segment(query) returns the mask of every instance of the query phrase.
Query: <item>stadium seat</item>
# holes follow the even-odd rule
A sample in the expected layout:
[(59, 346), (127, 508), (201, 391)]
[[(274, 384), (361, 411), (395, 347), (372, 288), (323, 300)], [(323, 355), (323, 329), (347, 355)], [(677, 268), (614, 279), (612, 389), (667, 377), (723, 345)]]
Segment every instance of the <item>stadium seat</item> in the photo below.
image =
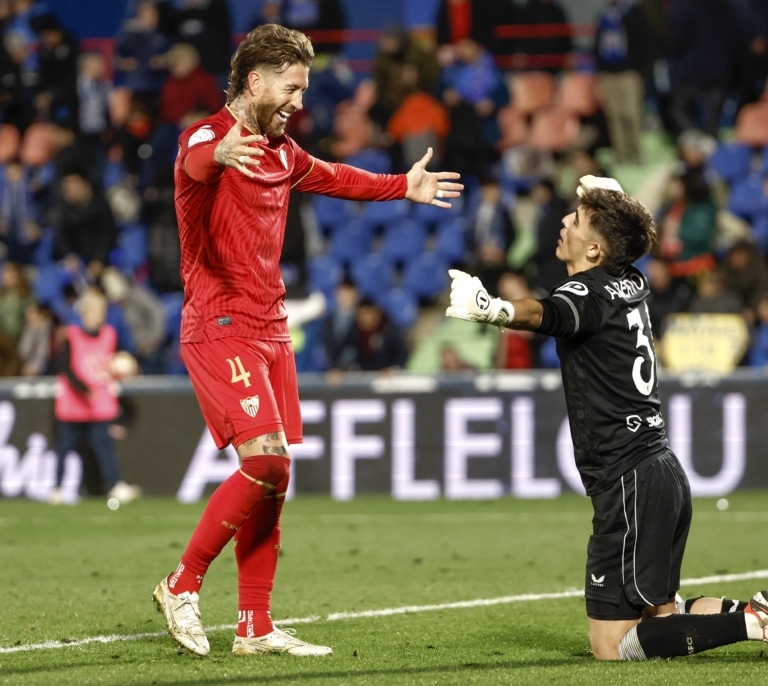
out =
[(556, 91), (556, 82), (554, 76), (547, 72), (523, 72), (515, 74), (511, 77), (510, 92), (512, 104), (525, 118), (529, 117), (536, 112), (553, 104)]
[(337, 261), (328, 255), (320, 254), (308, 258), (307, 262), (308, 278), (308, 289), (311, 291), (319, 291), (323, 293), (327, 299), (333, 299), (335, 288), (341, 283), (344, 274), (342, 268)]
[(401, 285), (403, 289), (420, 301), (432, 299), (447, 291), (448, 285), (448, 263), (433, 251), (427, 251), (416, 255), (405, 264)]
[(531, 147), (555, 153), (561, 152), (577, 141), (580, 131), (580, 122), (577, 116), (560, 106), (553, 106), (537, 111), (531, 121), (528, 143)]
[(424, 250), (427, 237), (426, 224), (414, 218), (408, 217), (388, 226), (385, 231), (380, 251), (388, 261), (394, 264), (403, 263)]
[(354, 216), (357, 210), (357, 204), (351, 201), (318, 194), (312, 196), (311, 207), (321, 231), (326, 236), (331, 234), (336, 227)]
[(391, 262), (378, 252), (371, 252), (350, 265), (350, 275), (358, 290), (362, 296), (372, 298), (377, 300), (393, 286), (395, 273)]
[(369, 226), (372, 231), (385, 230), (392, 224), (399, 221), (407, 215), (410, 209), (410, 201), (403, 199), (399, 200), (370, 202), (364, 204), (360, 218)]
[(367, 148), (351, 155), (345, 159), (345, 163), (363, 169), (372, 173), (378, 173), (387, 174), (392, 173), (392, 166), (390, 157), (382, 150)]
[(419, 306), (418, 301), (413, 294), (402, 288), (398, 287), (394, 287), (386, 291), (379, 301), (380, 306), (387, 315), (389, 319), (402, 329), (409, 329), (417, 320), (419, 313)]
[(342, 264), (350, 264), (359, 259), (371, 251), (373, 234), (371, 227), (362, 220), (354, 218), (348, 220), (334, 229), (330, 240), (329, 253), (335, 260)]
[(597, 80), (594, 73), (573, 71), (563, 73), (559, 81), (555, 100), (558, 105), (581, 118), (590, 117), (601, 109)]
[(736, 141), (750, 146), (757, 147), (768, 144), (768, 102), (756, 102), (746, 104), (740, 109), (736, 117), (734, 129), (734, 137)]
[(461, 263), (465, 255), (466, 247), (466, 220), (460, 216), (455, 216), (449, 221), (441, 223), (436, 230), (434, 251), (440, 257), (444, 259), (447, 264)]
[(461, 197), (451, 200), (451, 208), (443, 208), (432, 204), (416, 203), (412, 205), (410, 216), (422, 222), (430, 228), (435, 228), (445, 222), (450, 222), (455, 217), (462, 213), (464, 202), (464, 194)]
[(729, 185), (733, 184), (736, 180), (746, 177), (750, 171), (752, 152), (749, 146), (737, 142), (719, 143), (707, 162), (707, 167), (721, 179)]
[(501, 107), (498, 111), (496, 117), (499, 129), (500, 137), (496, 147), (500, 150), (521, 145), (526, 142), (528, 134), (528, 123), (525, 114), (512, 104)]
[(752, 222), (752, 237), (755, 243), (759, 248), (762, 254), (764, 255), (768, 254), (768, 210), (762, 210), (754, 218)]
[(121, 261), (118, 266), (123, 270), (133, 272), (147, 262), (148, 258), (148, 237), (146, 228), (142, 225), (137, 223), (122, 227), (119, 232), (117, 242), (120, 249), (121, 257)]
[(761, 174), (752, 174), (736, 182), (731, 188), (727, 203), (727, 209), (737, 216), (750, 221), (762, 210), (768, 209), (768, 199), (764, 191), (764, 181)]

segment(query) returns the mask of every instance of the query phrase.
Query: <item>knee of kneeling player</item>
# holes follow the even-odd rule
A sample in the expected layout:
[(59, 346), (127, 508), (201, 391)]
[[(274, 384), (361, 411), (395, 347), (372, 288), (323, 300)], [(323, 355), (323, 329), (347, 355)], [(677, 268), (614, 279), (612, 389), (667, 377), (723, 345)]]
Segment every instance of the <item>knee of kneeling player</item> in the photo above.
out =
[(268, 488), (274, 488), (277, 494), (284, 493), (287, 489), (290, 476), (290, 457), (281, 455), (255, 455), (243, 457), (241, 463), (241, 471), (248, 477), (263, 484)]

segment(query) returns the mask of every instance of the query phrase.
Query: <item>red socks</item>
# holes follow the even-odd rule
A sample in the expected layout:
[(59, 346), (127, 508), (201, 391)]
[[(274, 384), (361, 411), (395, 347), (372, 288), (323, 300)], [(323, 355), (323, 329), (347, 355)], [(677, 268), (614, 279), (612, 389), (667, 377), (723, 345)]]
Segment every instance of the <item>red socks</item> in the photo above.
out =
[(235, 537), (235, 553), (238, 566), (239, 600), (238, 636), (259, 637), (274, 631), (270, 613), (270, 601), (280, 548), (280, 534), (279, 519), (288, 485), (290, 460), (277, 454), (243, 458), (242, 469), (231, 476), (214, 491), (183, 555), (179, 567), (168, 578), (169, 589), (175, 594), (199, 591), (205, 572), (231, 538)]

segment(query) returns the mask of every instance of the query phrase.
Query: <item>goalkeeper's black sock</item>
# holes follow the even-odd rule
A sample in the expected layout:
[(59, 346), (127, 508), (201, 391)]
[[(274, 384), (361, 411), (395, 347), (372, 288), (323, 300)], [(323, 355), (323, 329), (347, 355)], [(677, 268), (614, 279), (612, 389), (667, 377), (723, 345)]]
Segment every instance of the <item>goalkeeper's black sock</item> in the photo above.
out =
[(744, 613), (706, 615), (672, 615), (644, 620), (634, 627), (623, 637), (619, 647), (619, 652), (621, 660), (638, 660), (657, 657), (663, 658), (684, 656), (743, 641), (748, 639)]

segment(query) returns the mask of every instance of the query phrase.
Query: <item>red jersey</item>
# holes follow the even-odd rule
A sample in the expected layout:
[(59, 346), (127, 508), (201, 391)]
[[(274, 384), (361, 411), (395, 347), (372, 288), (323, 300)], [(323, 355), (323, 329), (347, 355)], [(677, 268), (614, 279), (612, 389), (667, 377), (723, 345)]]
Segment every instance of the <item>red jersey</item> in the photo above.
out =
[[(286, 135), (264, 139), (258, 144), (265, 152), (260, 165), (249, 167), (258, 177), (251, 179), (234, 169), (213, 162), (213, 149), (235, 123), (236, 118), (226, 105), (219, 112), (194, 124), (181, 134), (179, 151), (175, 165), (175, 200), (181, 247), (181, 274), (185, 297), (182, 315), (181, 342), (196, 342), (232, 336), (281, 341), (290, 340), (284, 303), (285, 289), (279, 266), (291, 189), (355, 200), (389, 200), (404, 198), (407, 187), (406, 175), (373, 174), (344, 164), (327, 163), (311, 156)], [(245, 128), (242, 135), (252, 135)]]

